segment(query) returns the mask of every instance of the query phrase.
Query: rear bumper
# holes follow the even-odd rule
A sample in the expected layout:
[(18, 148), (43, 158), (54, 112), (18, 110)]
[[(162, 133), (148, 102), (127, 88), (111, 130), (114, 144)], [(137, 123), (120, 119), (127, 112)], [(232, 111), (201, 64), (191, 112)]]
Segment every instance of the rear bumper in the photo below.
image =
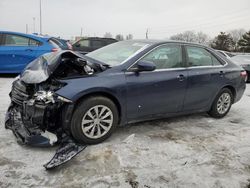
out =
[(239, 88), (237, 89), (235, 99), (234, 98), (234, 103), (238, 102), (242, 97), (246, 88), (246, 84), (243, 80), (242, 82), (243, 82)]

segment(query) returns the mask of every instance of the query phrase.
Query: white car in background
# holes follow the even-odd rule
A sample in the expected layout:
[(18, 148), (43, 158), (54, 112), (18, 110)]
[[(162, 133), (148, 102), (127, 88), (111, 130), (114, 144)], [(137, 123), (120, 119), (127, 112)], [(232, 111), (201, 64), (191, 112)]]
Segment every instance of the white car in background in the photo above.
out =
[(245, 81), (248, 82), (250, 82), (250, 55), (246, 54), (242, 55), (236, 55), (231, 58), (231, 61), (245, 69), (246, 73)]
[(224, 56), (229, 59), (234, 56), (232, 53), (225, 51), (219, 50), (215, 50)]

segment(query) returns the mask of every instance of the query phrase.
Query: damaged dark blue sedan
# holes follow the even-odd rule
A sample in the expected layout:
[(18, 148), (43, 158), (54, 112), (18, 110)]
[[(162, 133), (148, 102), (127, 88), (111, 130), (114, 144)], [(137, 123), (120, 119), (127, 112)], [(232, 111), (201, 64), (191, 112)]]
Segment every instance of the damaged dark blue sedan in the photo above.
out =
[[(115, 43), (92, 52), (85, 56), (71, 51), (63, 51), (46, 54), (31, 62), (19, 77), (14, 81), (10, 95), (11, 103), (6, 116), (6, 128), (11, 129), (17, 138), (19, 143), (41, 146), (51, 145), (55, 142), (63, 144), (61, 151), (65, 151), (69, 148), (64, 160), (68, 160), (83, 149), (85, 144), (97, 144), (107, 139), (118, 125), (123, 125), (134, 122), (192, 113), (205, 112), (216, 118), (224, 117), (230, 109), (232, 104), (240, 100), (245, 90), (245, 71), (212, 49), (201, 45), (189, 43), (168, 41), (132, 40)], [(55, 134), (57, 139), (52, 141), (44, 132)]]

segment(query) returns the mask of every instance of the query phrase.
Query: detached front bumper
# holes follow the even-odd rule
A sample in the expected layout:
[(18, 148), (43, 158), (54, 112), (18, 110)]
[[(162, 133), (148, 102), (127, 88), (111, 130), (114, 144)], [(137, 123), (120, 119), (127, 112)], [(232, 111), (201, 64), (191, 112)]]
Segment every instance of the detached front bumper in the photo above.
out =
[[(13, 82), (12, 90), (10, 94), (11, 100), (12, 101), (7, 111), (5, 119), (5, 128), (12, 130), (19, 144), (43, 147), (53, 146), (58, 143), (59, 147), (54, 156), (48, 163), (43, 166), (47, 169), (51, 169), (65, 163), (74, 157), (87, 147), (84, 145), (80, 145), (74, 141), (67, 129), (70, 122), (70, 118), (73, 111), (73, 106), (72, 101), (69, 100), (60, 96), (55, 96), (52, 91), (46, 91), (42, 90), (32, 94), (29, 94), (29, 86), (19, 80)], [(65, 115), (61, 115), (63, 111)]]
[[(37, 105), (30, 107), (28, 105), (24, 105), (25, 107), (23, 111), (20, 106), (11, 103), (7, 111), (5, 119), (5, 128), (8, 129), (12, 130), (12, 131), (16, 138), (18, 143), (20, 144), (24, 144), (33, 146), (46, 147), (54, 145), (57, 141), (58, 140), (56, 135), (52, 133), (45, 133), (45, 130), (38, 124), (43, 122), (43, 119), (45, 111), (46, 106)], [(33, 115), (32, 119), (28, 119), (28, 118), (32, 117), (28, 115)], [(27, 119), (25, 121), (25, 115)]]
[[(11, 129), (17, 139), (17, 142), (21, 144), (32, 145), (30, 146), (46, 147), (51, 146), (57, 143), (61, 144), (60, 145), (52, 159), (47, 163), (44, 166), (46, 170), (52, 169), (69, 161), (70, 160), (86, 148), (86, 145), (79, 144), (74, 141), (71, 136), (65, 133), (62, 128), (58, 128), (57, 132), (57, 136), (51, 133), (45, 135), (46, 131), (44, 131), (43, 127), (36, 124), (37, 123), (44, 123), (44, 116), (46, 116), (46, 111), (49, 106), (37, 105), (30, 106), (26, 104), (24, 108), (21, 107), (12, 103), (11, 103), (6, 114), (5, 123), (5, 129)], [(25, 116), (28, 116), (28, 122)]]

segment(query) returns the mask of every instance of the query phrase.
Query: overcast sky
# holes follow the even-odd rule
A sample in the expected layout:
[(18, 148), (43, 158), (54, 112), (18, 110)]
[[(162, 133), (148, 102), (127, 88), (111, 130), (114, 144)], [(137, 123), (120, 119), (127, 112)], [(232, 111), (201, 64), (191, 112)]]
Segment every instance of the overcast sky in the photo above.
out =
[[(134, 35), (134, 38), (145, 38), (146, 29), (149, 28), (149, 38), (167, 38), (172, 35), (187, 30), (203, 31), (211, 36), (215, 36), (219, 31), (227, 31), (232, 29), (243, 28), (250, 31), (250, 0), (42, 0), (42, 28), (43, 34), (47, 34), (55, 36), (60, 36), (69, 40), (73, 36), (80, 36), (82, 26), (84, 36), (103, 36), (105, 32), (110, 32), (114, 36), (119, 33), (126, 35), (130, 33)], [(35, 31), (39, 33), (39, 0), (0, 0), (0, 30), (8, 30), (22, 32), (26, 32), (26, 24), (28, 24), (29, 33), (33, 33), (34, 29), (33, 18), (35, 18)]]

